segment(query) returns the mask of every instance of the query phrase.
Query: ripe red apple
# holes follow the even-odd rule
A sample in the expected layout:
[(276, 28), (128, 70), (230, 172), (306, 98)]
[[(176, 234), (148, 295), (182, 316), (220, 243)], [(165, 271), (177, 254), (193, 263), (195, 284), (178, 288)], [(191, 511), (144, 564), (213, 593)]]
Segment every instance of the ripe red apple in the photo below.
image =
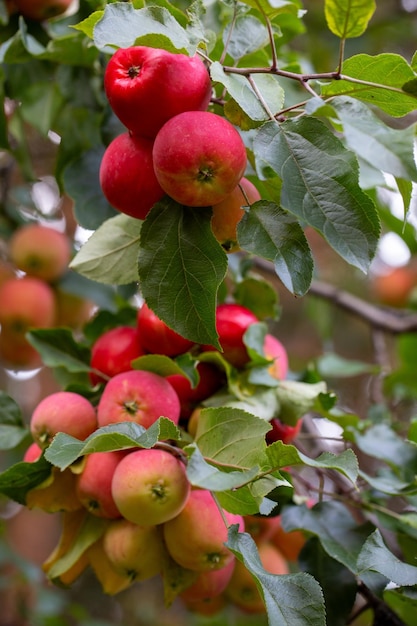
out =
[[(222, 354), (224, 358), (237, 368), (243, 367), (249, 360), (249, 358), (246, 347), (243, 342), (243, 335), (250, 325), (259, 321), (256, 315), (249, 309), (239, 304), (233, 303), (224, 303), (216, 306), (216, 326), (220, 344), (223, 350)], [(203, 346), (203, 350), (214, 350), (209, 346)]]
[[(227, 597), (237, 606), (245, 612), (253, 614), (265, 612), (265, 605), (254, 578), (242, 562), (236, 560), (235, 568), (225, 592)], [(278, 575), (289, 574), (289, 569), (288, 564), (283, 556), (270, 542), (263, 541), (258, 546), (259, 557), (264, 569), (270, 573)]]
[(242, 517), (223, 510), (223, 517), (210, 491), (201, 489), (191, 490), (188, 500), (181, 512), (174, 518), (164, 524), (163, 531), (167, 549), (173, 559), (180, 565), (185, 568), (200, 572), (210, 570), (221, 569), (235, 559), (234, 554), (223, 544), (227, 541), (228, 531), (225, 520), (228, 525), (239, 524), (239, 530), (244, 531), (244, 522)]
[(112, 519), (121, 517), (121, 514), (116, 505), (112, 496), (111, 488), (113, 476), (116, 468), (121, 459), (126, 455), (126, 451), (105, 451), (101, 452), (96, 452), (86, 455), (81, 473), (77, 475), (76, 488), (76, 492), (79, 499), (83, 506), (92, 514), (101, 517)]
[(197, 55), (190, 57), (183, 54), (175, 54), (161, 49), (142, 46), (133, 46), (118, 49), (109, 60), (104, 77), (104, 88), (112, 110), (125, 126), (134, 134), (150, 138), (154, 138), (159, 130), (167, 120), (184, 111), (197, 110), (205, 110), (209, 103), (212, 90), (209, 74), (202, 60)]
[(284, 346), (276, 337), (268, 333), (265, 336), (263, 347), (266, 358), (274, 361), (268, 369), (271, 376), (279, 380), (285, 379), (288, 373), (289, 365), (287, 352)]
[(211, 228), (214, 235), (219, 242), (228, 253), (236, 252), (241, 249), (237, 240), (237, 226), (245, 212), (244, 206), (248, 206), (261, 199), (259, 191), (251, 181), (243, 177), (229, 195), (225, 199), (220, 202), (213, 204), (212, 209)]
[(167, 121), (156, 136), (153, 148), (153, 159), (156, 176), (161, 186), (168, 195), (181, 204), (196, 207), (213, 205), (225, 199), (233, 190), (243, 176), (247, 164), (246, 148), (238, 131), (228, 120), (214, 113), (203, 111), (187, 111), (176, 116)]
[(100, 185), (104, 195), (110, 204), (117, 210), (132, 217), (143, 220), (147, 215), (154, 204), (162, 198), (164, 192), (160, 186), (153, 169), (152, 152), (153, 142), (149, 139), (137, 136), (132, 136), (130, 132), (125, 132), (113, 139), (107, 147), (100, 163), (99, 176)]
[(156, 526), (142, 526), (125, 519), (113, 520), (104, 532), (103, 539), (103, 549), (116, 572), (122, 575), (127, 576), (133, 581), (144, 581), (160, 573), (163, 567), (165, 552), (161, 534)]
[(180, 414), (180, 404), (178, 396), (173, 388), (166, 379), (152, 372), (137, 370), (133, 370), (115, 375), (106, 385), (97, 407), (97, 418), (99, 427), (114, 423), (129, 421), (135, 422), (148, 429), (158, 418), (162, 416), (172, 420), (177, 425)]
[(172, 357), (182, 354), (189, 350), (195, 343), (183, 337), (174, 331), (153, 312), (145, 302), (138, 310), (137, 322), (142, 344), (147, 351), (153, 354), (160, 354)]
[(104, 373), (106, 377), (111, 378), (117, 374), (127, 371), (132, 370), (131, 362), (145, 353), (140, 341), (140, 335), (137, 329), (130, 326), (125, 325), (115, 327), (107, 331), (103, 332), (93, 344), (91, 350), (90, 364), (93, 371), (90, 372), (90, 379), (93, 385), (106, 381), (108, 379), (100, 375), (98, 372)]
[(22, 226), (15, 230), (9, 241), (9, 250), (10, 258), (17, 268), (28, 275), (37, 277), (47, 282), (54, 282), (63, 275), (68, 268), (72, 253), (70, 241), (66, 234), (48, 226), (38, 223), (31, 223)]
[(203, 362), (199, 362), (196, 367), (199, 377), (199, 381), (195, 387), (192, 387), (190, 380), (185, 375), (179, 374), (173, 374), (166, 377), (177, 393), (181, 406), (181, 419), (188, 419), (191, 415), (194, 409), (205, 399), (209, 397), (213, 394), (221, 387), (225, 380), (224, 373), (217, 367), (211, 363)]
[(97, 427), (97, 420), (95, 408), (86, 398), (77, 393), (69, 391), (58, 391), (43, 398), (36, 406), (31, 416), (30, 423), (30, 430), (34, 440), (38, 443), (41, 448), (47, 447), (55, 435), (59, 432), (65, 433), (81, 440), (83, 440), (95, 431)]
[(220, 569), (208, 570), (199, 573), (197, 578), (194, 583), (180, 594), (181, 599), (187, 603), (201, 602), (213, 599), (223, 593), (229, 582), (233, 572), (235, 564), (234, 559)]
[(142, 449), (131, 452), (122, 459), (115, 470), (112, 482), (112, 494), (117, 507), (123, 516), (130, 521), (140, 525), (149, 526), (161, 524), (178, 515), (183, 508), (189, 496), (190, 490), (190, 484), (187, 478), (184, 465), (178, 458), (169, 452), (161, 449), (153, 448), (151, 449)]
[(73, 0), (14, 0), (14, 4), (18, 11), (23, 17), (37, 21), (46, 20), (64, 13), (70, 6)]
[(280, 525), (280, 521), (279, 516), (273, 516), (269, 517), (261, 515), (244, 515), (245, 529), (252, 537), (257, 544), (262, 541), (269, 540), (275, 532), (275, 531)]
[(302, 419), (299, 419), (295, 425), (290, 425), (283, 422), (278, 418), (272, 418), (270, 422), (272, 429), (266, 433), (266, 440), (267, 444), (271, 444), (278, 440), (283, 441), (284, 444), (291, 444), (300, 432), (302, 425)]

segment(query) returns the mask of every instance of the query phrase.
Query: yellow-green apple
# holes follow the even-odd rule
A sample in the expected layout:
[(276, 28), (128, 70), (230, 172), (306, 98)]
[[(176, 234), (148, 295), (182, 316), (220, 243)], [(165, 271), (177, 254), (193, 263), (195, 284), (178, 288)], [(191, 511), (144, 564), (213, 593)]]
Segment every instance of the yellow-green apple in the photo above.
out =
[(72, 253), (70, 241), (66, 234), (53, 228), (39, 223), (35, 222), (21, 226), (15, 230), (9, 241), (9, 250), (10, 258), (17, 268), (30, 276), (34, 276), (48, 282), (54, 282), (63, 275), (68, 268)]
[(207, 111), (187, 111), (173, 117), (165, 123), (156, 136), (153, 148), (153, 162), (156, 176), (163, 190), (172, 198), (181, 204), (195, 207), (210, 206), (222, 201), (233, 191), (245, 172), (247, 161), (245, 144), (236, 128), (227, 120), (221, 116)]
[(110, 561), (103, 547), (103, 535), (99, 540), (92, 544), (86, 551), (87, 558), (90, 565), (105, 594), (110, 595), (115, 595), (126, 589), (132, 585), (133, 581), (128, 575), (119, 573)]
[(155, 373), (142, 370), (133, 370), (115, 375), (106, 384), (97, 407), (97, 420), (100, 427), (124, 421), (135, 422), (148, 429), (160, 416), (170, 419), (177, 424), (180, 416), (180, 403), (177, 393), (165, 378)]
[[(92, 369), (89, 374), (90, 379), (93, 385), (104, 382), (117, 374), (134, 369), (131, 364), (133, 360), (145, 354), (145, 351), (141, 344), (140, 338), (140, 334), (137, 328), (126, 325), (121, 325), (110, 329), (102, 333), (93, 344), (91, 348), (91, 352), (90, 365)], [(100, 373), (106, 375), (101, 377)]]
[(84, 325), (93, 315), (95, 307), (93, 301), (75, 294), (63, 290), (59, 285), (54, 285), (57, 310), (56, 321), (56, 326), (65, 327), (76, 330), (81, 329)]
[(149, 525), (145, 526), (136, 524), (124, 518), (117, 520), (113, 520), (106, 529), (103, 536), (103, 549), (116, 572), (128, 577), (133, 581), (144, 581), (157, 575), (162, 571), (165, 554), (165, 550), (160, 530), (155, 526)]
[(180, 596), (186, 603), (201, 602), (212, 599), (223, 593), (229, 582), (236, 562), (232, 560), (220, 569), (209, 570), (198, 573), (196, 580), (192, 585), (181, 592)]
[(180, 513), (188, 499), (190, 491), (190, 484), (187, 477), (184, 465), (181, 460), (168, 451), (156, 448), (134, 450), (123, 458), (115, 469), (112, 482), (112, 495), (117, 507), (125, 519), (140, 525), (149, 526), (161, 524), (171, 519)]
[(30, 420), (30, 429), (33, 439), (43, 448), (47, 447), (55, 435), (59, 432), (65, 433), (81, 440), (83, 440), (95, 431), (97, 427), (97, 420), (95, 408), (88, 399), (78, 393), (69, 391), (57, 391), (43, 398), (37, 405), (32, 413)]
[(96, 452), (86, 455), (82, 467), (82, 471), (77, 475), (76, 486), (76, 490), (78, 498), (84, 507), (92, 514), (102, 518), (115, 519), (122, 516), (116, 505), (113, 498), (111, 489), (113, 476), (116, 468), (121, 459), (126, 455), (126, 451), (103, 451), (101, 452)]
[[(263, 599), (253, 576), (241, 561), (236, 560), (235, 567), (227, 587), (225, 593), (229, 600), (245, 612), (250, 614), (263, 613), (266, 611)], [(270, 542), (264, 541), (258, 544), (258, 549), (260, 560), (264, 569), (271, 574), (280, 575), (289, 574), (289, 567), (287, 562), (283, 555)]]
[(224, 373), (217, 367), (213, 364), (201, 361), (195, 366), (200, 379), (194, 388), (190, 381), (185, 375), (179, 374), (171, 374), (166, 377), (177, 393), (181, 406), (181, 419), (186, 420), (190, 417), (193, 411), (201, 402), (209, 397), (213, 394), (222, 386), (225, 381)]
[(228, 536), (228, 526), (238, 523), (240, 532), (244, 530), (244, 522), (242, 516), (233, 514), (226, 511), (221, 512), (210, 491), (202, 489), (193, 489), (182, 511), (175, 517), (164, 524), (163, 529), (166, 546), (171, 556), (178, 564), (187, 569), (200, 572), (210, 570), (220, 569), (224, 567), (235, 558), (232, 552), (224, 545)]
[(152, 311), (145, 302), (138, 310), (137, 319), (137, 324), (140, 334), (142, 344), (147, 351), (153, 354), (160, 354), (172, 357), (177, 356), (184, 353), (193, 347), (194, 343), (175, 332)]
[(46, 20), (62, 14), (69, 8), (73, 0), (14, 0), (14, 4), (19, 13), (25, 18), (40, 21)]
[(210, 77), (203, 61), (196, 55), (192, 57), (182, 54), (169, 52), (161, 49), (144, 46), (132, 46), (125, 48), (119, 48), (110, 59), (105, 70), (104, 87), (110, 106), (122, 123), (134, 134), (146, 137), (153, 138), (165, 122), (174, 116), (185, 111), (206, 109), (210, 101), (212, 90)]
[[(247, 349), (243, 342), (243, 335), (251, 324), (259, 322), (257, 316), (248, 308), (236, 303), (221, 303), (216, 308), (216, 327), (219, 338), (219, 342), (222, 348), (222, 354), (224, 358), (237, 368), (243, 367), (249, 360)], [(203, 350), (213, 350), (214, 348), (210, 346), (203, 346)]]
[(274, 335), (268, 333), (265, 335), (263, 347), (265, 356), (268, 360), (273, 360), (273, 363), (269, 366), (268, 370), (271, 376), (279, 380), (285, 379), (288, 373), (289, 366), (287, 349), (284, 346)]
[(164, 192), (160, 186), (153, 169), (152, 152), (153, 144), (152, 140), (137, 136), (132, 136), (128, 131), (114, 138), (106, 148), (101, 161), (99, 171), (99, 181), (104, 195), (110, 204), (117, 210), (132, 217), (143, 220), (147, 215), (154, 204), (163, 197)]
[(243, 177), (228, 196), (220, 202), (213, 204), (212, 209), (211, 228), (214, 235), (226, 252), (230, 253), (239, 251), (240, 247), (237, 238), (237, 225), (241, 220), (245, 212), (245, 208), (257, 201), (261, 199), (260, 193), (253, 183), (245, 177)]

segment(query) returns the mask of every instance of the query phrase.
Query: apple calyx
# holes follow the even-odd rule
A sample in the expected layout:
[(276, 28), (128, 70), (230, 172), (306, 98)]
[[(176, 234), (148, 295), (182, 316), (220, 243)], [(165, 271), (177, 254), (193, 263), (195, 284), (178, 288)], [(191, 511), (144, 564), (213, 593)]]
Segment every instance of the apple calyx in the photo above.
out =
[(127, 72), (127, 76), (132, 79), (134, 79), (138, 76), (139, 76), (141, 70), (141, 66), (139, 65), (133, 65), (131, 66), (130, 66)]

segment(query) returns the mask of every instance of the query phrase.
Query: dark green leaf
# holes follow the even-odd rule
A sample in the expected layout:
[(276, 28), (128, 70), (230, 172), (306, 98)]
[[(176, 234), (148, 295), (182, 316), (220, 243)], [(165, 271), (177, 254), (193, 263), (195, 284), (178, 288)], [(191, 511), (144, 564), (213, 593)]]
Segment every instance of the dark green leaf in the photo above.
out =
[(365, 543), (358, 557), (357, 565), (360, 575), (368, 571), (374, 571), (383, 575), (396, 584), (403, 586), (412, 586), (417, 585), (417, 567), (400, 561), (386, 546), (384, 542), (380, 531), (377, 529), (370, 536)]
[(51, 466), (42, 455), (38, 461), (29, 463), (25, 462), (19, 462), (9, 468), (0, 474), (0, 493), (17, 502), (24, 505), (27, 492), (45, 481), (49, 476), (51, 472)]
[(67, 328), (55, 328), (51, 329), (38, 329), (28, 332), (28, 341), (33, 345), (40, 354), (45, 365), (49, 367), (63, 367), (68, 371), (74, 373), (90, 371), (90, 350), (75, 341), (71, 330)]

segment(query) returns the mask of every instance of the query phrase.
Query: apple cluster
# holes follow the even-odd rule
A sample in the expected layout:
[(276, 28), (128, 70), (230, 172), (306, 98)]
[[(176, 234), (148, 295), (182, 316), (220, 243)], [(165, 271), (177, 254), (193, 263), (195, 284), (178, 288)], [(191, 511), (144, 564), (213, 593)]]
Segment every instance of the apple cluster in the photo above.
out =
[[(182, 450), (170, 441), (160, 441), (150, 448), (128, 447), (116, 450), (91, 452), (62, 471), (53, 465), (47, 480), (28, 491), (25, 505), (52, 513), (62, 512), (62, 529), (59, 544), (44, 564), (44, 572), (61, 584), (71, 585), (88, 567), (92, 568), (105, 593), (116, 594), (137, 582), (156, 576), (166, 577), (173, 567), (185, 572), (187, 584), (178, 593), (189, 610), (201, 613), (214, 613), (229, 602), (249, 612), (265, 611), (262, 600), (249, 574), (225, 545), (228, 526), (235, 524), (251, 533), (258, 545), (261, 561), (269, 572), (280, 574), (289, 572), (288, 561), (296, 557), (286, 556), (279, 545), (287, 540), (278, 539), (278, 517), (268, 519), (237, 515), (221, 509), (210, 491), (193, 487), (187, 477), (187, 459)], [(242, 336), (250, 325), (260, 321), (252, 311), (238, 303), (221, 303), (216, 308), (216, 323), (223, 357), (205, 361), (202, 355), (219, 351), (211, 345), (197, 345), (173, 331), (144, 303), (137, 310), (136, 325), (117, 325), (101, 333), (91, 346), (90, 381), (99, 398), (96, 404), (76, 391), (59, 391), (42, 398), (30, 417), (30, 430), (33, 440), (22, 459), (27, 463), (36, 462), (58, 433), (65, 433), (83, 442), (100, 427), (131, 421), (148, 429), (161, 415), (188, 431), (191, 438), (195, 430), (201, 404), (226, 384), (223, 362), (240, 371), (251, 360)], [(163, 375), (140, 368), (140, 357), (147, 355), (164, 355), (174, 359), (187, 353), (194, 358), (199, 381), (193, 386), (186, 375), (179, 373)], [(73, 546), (87, 518), (100, 529), (97, 540), (88, 543), (66, 570), (53, 577), (54, 566)], [(288, 359), (284, 346), (272, 334), (266, 334), (264, 344), (265, 355), (271, 360), (270, 374), (279, 379), (285, 378), (288, 371)]]
[(104, 77), (104, 89), (111, 109), (127, 130), (115, 137), (106, 148), (100, 166), (99, 179), (104, 196), (115, 209), (132, 217), (143, 220), (156, 202), (167, 196), (186, 207), (213, 207), (212, 232), (228, 252), (237, 250), (236, 227), (244, 212), (243, 207), (261, 198), (254, 184), (243, 176), (248, 165), (245, 145), (238, 130), (225, 118), (208, 110), (212, 92), (211, 78), (205, 64), (198, 54), (191, 57), (145, 46), (130, 46), (116, 51), (107, 64)]
[(0, 260), (0, 359), (8, 368), (33, 368), (41, 365), (40, 355), (25, 337), (29, 329), (48, 328), (61, 325), (79, 329), (87, 320), (92, 313), (92, 303), (78, 296), (73, 295), (63, 290), (58, 282), (68, 269), (72, 254), (71, 242), (66, 234), (40, 222), (30, 222), (19, 226), (12, 234), (7, 243), (7, 260)]

